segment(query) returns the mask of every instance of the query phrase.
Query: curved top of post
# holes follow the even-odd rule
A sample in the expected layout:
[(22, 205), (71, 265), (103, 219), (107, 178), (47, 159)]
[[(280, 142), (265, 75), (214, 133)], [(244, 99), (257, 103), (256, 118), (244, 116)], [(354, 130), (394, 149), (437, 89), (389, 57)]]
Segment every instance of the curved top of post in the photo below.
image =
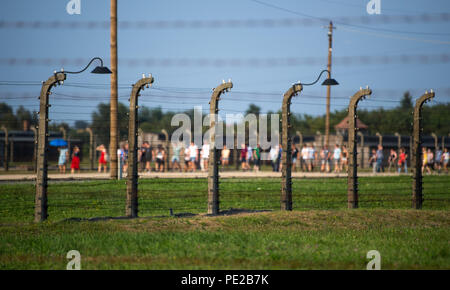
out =
[(8, 129), (3, 125), (0, 127), (0, 129), (4, 131), (5, 133), (5, 135)]
[(227, 91), (232, 88), (233, 88), (233, 84), (231, 81), (231, 79), (229, 79), (228, 82), (226, 82), (223, 80), (222, 84), (213, 89), (213, 91), (212, 100), (213, 98), (215, 99), (219, 98), (222, 93)]
[(301, 136), (302, 136), (302, 133), (300, 131), (296, 131), (296, 135)]
[(433, 90), (429, 91), (431, 92), (426, 91), (425, 94), (424, 94), (417, 100), (415, 105), (415, 109), (420, 109), (425, 102), (432, 100), (430, 99), (434, 98), (435, 94)]
[(148, 77), (146, 77), (143, 73), (143, 77), (133, 85), (133, 91), (135, 90), (139, 90), (144, 89), (145, 85), (146, 86), (152, 85), (152, 84), (154, 81), (154, 79), (152, 75), (150, 73)]
[(395, 132), (394, 135), (398, 137), (401, 135), (397, 132)]
[(284, 94), (283, 101), (283, 103), (287, 103), (290, 101), (292, 97), (301, 92), (303, 88), (302, 84), (298, 83), (297, 84), (293, 84)]
[(375, 135), (377, 136), (381, 136), (382, 135), (378, 132), (377, 131)]
[(362, 88), (358, 91), (351, 97), (350, 104), (351, 107), (355, 107), (360, 100), (366, 98), (364, 97), (369, 96), (372, 94), (372, 90), (367, 87), (366, 89), (362, 89)]
[(63, 72), (57, 72), (55, 71), (53, 75), (50, 77), (49, 77), (47, 81), (43, 82), (43, 87), (46, 86), (55, 86), (61, 82), (64, 82), (62, 81), (66, 80), (66, 74)]

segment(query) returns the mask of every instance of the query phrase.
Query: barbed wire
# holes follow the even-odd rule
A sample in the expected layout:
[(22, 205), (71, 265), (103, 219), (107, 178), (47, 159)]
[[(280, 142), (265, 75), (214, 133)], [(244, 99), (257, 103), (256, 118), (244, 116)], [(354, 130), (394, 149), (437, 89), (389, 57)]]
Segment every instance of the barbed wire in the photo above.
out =
[[(303, 26), (306, 27), (316, 26), (322, 24), (324, 20), (307, 18), (275, 18), (271, 19), (268, 18), (264, 19), (233, 19), (195, 20), (167, 20), (145, 21), (147, 20), (132, 21), (124, 20), (117, 23), (118, 29), (204, 29), (233, 28), (237, 29), (242, 28), (258, 28), (295, 27)], [(423, 13), (418, 15), (379, 15), (378, 17), (362, 16), (351, 16), (333, 17), (333, 21), (337, 23), (341, 22), (351, 24), (402, 24), (450, 22), (450, 13)], [(0, 21), (0, 29), (110, 29), (110, 21), (56, 21)]]
[[(139, 66), (158, 67), (156, 66), (171, 67), (252, 67), (256, 68), (265, 67), (294, 66), (317, 65), (326, 63), (326, 57), (271, 57), (267, 58), (233, 58), (229, 59), (225, 58), (130, 58), (119, 58), (118, 62), (120, 66), (134, 67)], [(390, 55), (372, 55), (350, 56), (333, 56), (333, 64), (347, 66), (351, 65), (402, 64), (442, 64), (450, 62), (450, 54), (446, 53), (438, 54), (412, 54)], [(0, 58), (0, 65), (7, 66), (18, 66), (22, 65), (31, 66), (80, 66), (88, 62), (88, 59), (80, 58)], [(106, 58), (105, 61), (110, 61)], [(71, 85), (75, 87), (78, 85)]]

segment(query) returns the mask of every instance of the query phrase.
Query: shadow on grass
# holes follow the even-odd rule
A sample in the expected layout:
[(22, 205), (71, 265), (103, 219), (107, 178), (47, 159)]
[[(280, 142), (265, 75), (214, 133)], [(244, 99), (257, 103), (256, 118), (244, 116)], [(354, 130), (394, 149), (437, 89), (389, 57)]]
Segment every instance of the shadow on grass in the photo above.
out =
[(115, 217), (109, 216), (101, 217), (83, 218), (73, 217), (62, 220), (61, 222), (80, 222), (87, 221), (92, 222), (114, 220), (125, 220), (142, 219), (165, 218), (175, 217), (176, 218), (187, 218), (197, 216), (204, 216), (208, 217), (221, 216), (226, 216), (242, 214), (249, 213), (270, 212), (273, 210), (265, 210), (237, 209), (231, 208), (229, 209), (220, 211), (217, 215), (207, 214), (196, 214), (187, 212), (179, 213), (174, 213), (170, 209), (170, 215), (150, 216), (146, 216), (134, 218), (125, 216), (121, 216)]

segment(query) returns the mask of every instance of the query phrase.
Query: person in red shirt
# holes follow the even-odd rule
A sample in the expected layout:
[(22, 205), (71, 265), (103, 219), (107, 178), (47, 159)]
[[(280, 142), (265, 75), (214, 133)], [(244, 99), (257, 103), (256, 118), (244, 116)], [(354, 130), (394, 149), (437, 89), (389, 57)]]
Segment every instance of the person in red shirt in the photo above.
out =
[(407, 173), (407, 162), (406, 162), (408, 155), (406, 153), (404, 148), (402, 148), (401, 147), (400, 152), (398, 159), (398, 173), (401, 173), (402, 166), (404, 169), (405, 173)]
[(78, 146), (75, 146), (73, 149), (71, 165), (71, 172), (72, 174), (76, 172), (74, 171), (80, 171), (80, 160), (79, 156), (80, 150)]
[(248, 169), (247, 160), (247, 148), (245, 144), (242, 144), (241, 147), (241, 167), (243, 171), (247, 170)]

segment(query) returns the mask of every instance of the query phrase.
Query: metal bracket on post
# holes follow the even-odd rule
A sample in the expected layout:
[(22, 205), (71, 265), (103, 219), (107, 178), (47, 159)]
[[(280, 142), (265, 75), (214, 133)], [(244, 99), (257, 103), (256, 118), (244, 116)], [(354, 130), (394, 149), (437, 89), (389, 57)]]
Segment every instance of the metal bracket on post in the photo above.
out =
[(421, 209), (423, 201), (422, 184), (422, 173), (421, 169), (422, 165), (421, 151), (422, 147), (421, 145), (422, 141), (422, 108), (423, 104), (435, 97), (435, 93), (431, 90), (430, 94), (427, 92), (423, 95), (417, 100), (414, 108), (413, 117), (413, 133), (412, 140), (413, 146), (411, 154), (412, 154), (412, 159), (411, 157), (413, 175), (412, 194), (412, 207), (416, 209)]
[(303, 87), (301, 84), (295, 84), (287, 90), (283, 96), (282, 109), (282, 170), (281, 193), (281, 210), (292, 210), (292, 179), (291, 175), (292, 169), (292, 153), (290, 131), (291, 127), (290, 120), (290, 109), (291, 101), (292, 97), (296, 95), (302, 91)]
[(5, 145), (4, 152), (4, 167), (5, 171), (8, 171), (9, 169), (9, 161), (8, 154), (9, 138), (9, 134), (8, 129), (4, 126), (2, 125), (1, 129), (4, 131), (5, 138), (4, 141), (4, 147)]
[(155, 81), (150, 74), (147, 78), (143, 74), (143, 78), (136, 82), (133, 86), (130, 98), (130, 103), (128, 140), (129, 148), (128, 163), (129, 163), (127, 175), (127, 188), (126, 211), (126, 216), (132, 218), (138, 217), (138, 145), (138, 98), (140, 91), (149, 86)]
[(48, 118), (49, 96), (51, 93), (51, 89), (62, 82), (66, 79), (66, 74), (63, 72), (55, 72), (48, 80), (44, 82), (41, 89), (40, 98), (39, 123), (37, 140), (38, 140), (37, 162), (36, 181), (35, 207), (34, 216), (34, 222), (41, 222), (46, 220), (48, 216), (47, 211), (48, 207), (47, 200), (47, 185), (48, 181), (47, 162), (48, 140)]
[(221, 94), (228, 91), (234, 86), (230, 79), (228, 82), (222, 81), (224, 82), (214, 89), (211, 97), (210, 104), (210, 130), (209, 128), (210, 136), (210, 149), (208, 169), (208, 208), (207, 213), (210, 215), (217, 215), (219, 212), (219, 151), (216, 147), (215, 136), (216, 138), (216, 132), (215, 127), (217, 119), (218, 109), (218, 105), (220, 98)]
[(349, 112), (348, 119), (349, 123), (348, 136), (348, 150), (349, 154), (348, 163), (348, 208), (358, 208), (358, 197), (357, 156), (356, 124), (357, 116), (357, 106), (359, 101), (372, 94), (372, 92), (368, 87), (365, 89), (361, 89), (353, 95), (350, 101), (348, 112)]

